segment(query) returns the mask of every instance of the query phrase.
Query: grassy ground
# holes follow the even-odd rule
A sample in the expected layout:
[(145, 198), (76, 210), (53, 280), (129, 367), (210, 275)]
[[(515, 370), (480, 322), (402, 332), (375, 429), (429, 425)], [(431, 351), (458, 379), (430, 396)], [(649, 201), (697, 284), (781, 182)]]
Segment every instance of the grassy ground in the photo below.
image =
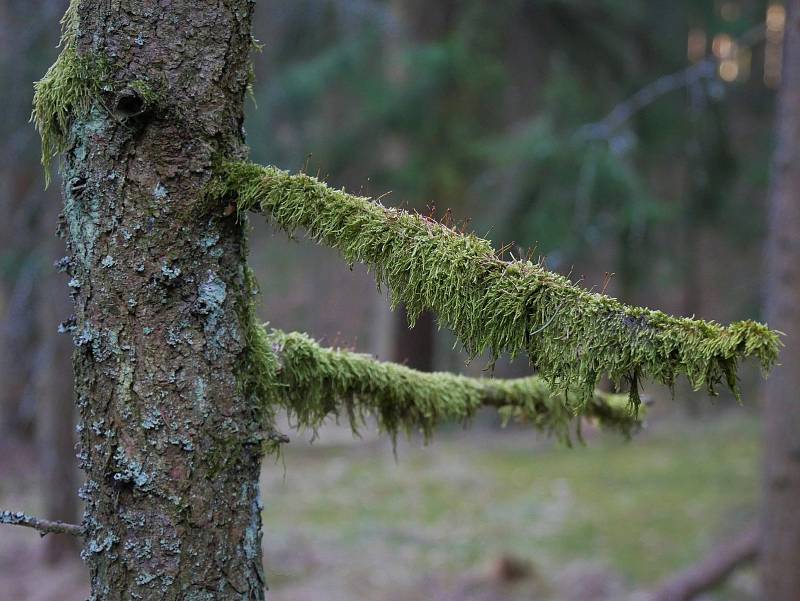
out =
[[(295, 442), (288, 446), (284, 465), (266, 464), (261, 484), (264, 501), (264, 548), (272, 601), (330, 601), (362, 599), (373, 601), (633, 601), (632, 591), (646, 589), (670, 573), (693, 562), (724, 536), (737, 530), (753, 516), (758, 492), (758, 423), (741, 409), (732, 409), (727, 416), (688, 424), (684, 421), (659, 421), (628, 444), (614, 437), (592, 436), (587, 446), (567, 450), (520, 431), (475, 430), (440, 433), (428, 449), (401, 442), (396, 462), (388, 442), (374, 439), (353, 444), (325, 444), (328, 436), (312, 447)], [(18, 601), (77, 601), (85, 597), (85, 574), (77, 561), (50, 569), (40, 562), (41, 539), (31, 530), (6, 528), (0, 534), (0, 598)], [(39, 511), (39, 483), (29, 480), (35, 469), (12, 469), (0, 479), (0, 505)], [(508, 556), (530, 563), (532, 574), (515, 584), (505, 584), (497, 575)], [(713, 598), (726, 601), (755, 599), (747, 594), (753, 578), (746, 575)]]
[[(738, 528), (753, 515), (757, 497), (757, 423), (737, 410), (731, 416), (693, 426), (673, 422), (661, 423), (628, 444), (610, 436), (598, 436), (586, 446), (572, 449), (544, 444), (521, 432), (494, 433), (478, 432), (440, 435), (426, 450), (402, 445), (396, 462), (388, 445), (296, 447), (287, 450), (285, 477), (281, 466), (268, 466), (264, 481), (265, 548), (269, 551), (272, 540), (279, 551), (270, 573), (276, 600), (293, 586), (326, 573), (352, 572), (324, 585), (350, 587), (353, 579), (378, 581), (356, 592), (378, 598), (387, 590), (441, 575), (454, 578), (481, 570), (506, 554), (532, 561), (545, 585), (572, 564), (590, 562), (627, 590), (649, 586), (701, 556), (716, 541)], [(292, 564), (291, 548), (312, 558)]]

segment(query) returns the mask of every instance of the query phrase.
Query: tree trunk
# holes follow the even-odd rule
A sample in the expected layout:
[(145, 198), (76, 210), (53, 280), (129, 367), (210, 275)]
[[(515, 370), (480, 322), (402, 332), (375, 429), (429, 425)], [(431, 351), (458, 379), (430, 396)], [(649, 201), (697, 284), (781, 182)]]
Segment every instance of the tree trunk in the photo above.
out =
[(72, 258), (69, 268), (75, 308), (74, 320), (76, 399), (80, 417), (80, 461), (88, 479), (81, 492), (86, 503), (84, 556), (90, 569), (92, 600), (142, 599), (255, 600), (264, 599), (258, 483), (262, 442), (258, 403), (248, 395), (246, 331), (251, 293), (245, 262), (244, 224), (234, 216), (204, 206), (203, 195), (215, 158), (243, 156), (243, 99), (247, 85), (252, 0), (104, 3), (78, 0), (78, 55), (108, 61), (108, 78), (88, 114), (72, 124), (64, 170), (64, 230)]
[(767, 246), (766, 318), (770, 326), (786, 333), (780, 359), (781, 365), (775, 368), (764, 386), (765, 416), (765, 445), (762, 565), (763, 598), (772, 601), (800, 601), (800, 522), (798, 515), (800, 496), (800, 228), (800, 148), (797, 143), (800, 138), (800, 0), (790, 0), (786, 3), (787, 13), (783, 53), (784, 59), (782, 80), (778, 96), (777, 141), (774, 158), (770, 197), (769, 233)]
[[(411, 77), (401, 59), (405, 45), (430, 43), (444, 36), (452, 28), (457, 6), (452, 0), (443, 0), (433, 3), (422, 0), (393, 0), (391, 4), (392, 11), (402, 27), (402, 31), (389, 38), (387, 73), (397, 83), (405, 81)], [(400, 305), (395, 312), (395, 316), (391, 338), (393, 342), (392, 360), (422, 371), (433, 371), (435, 367), (435, 337), (436, 327), (434, 314), (424, 310), (417, 319), (414, 327), (409, 328), (405, 306)], [(437, 192), (435, 184), (430, 196), (444, 202), (447, 197)], [(409, 147), (409, 139), (399, 138), (394, 143)]]
[(396, 311), (394, 341), (394, 351), (392, 360), (421, 371), (433, 371), (435, 366), (435, 320), (433, 314), (429, 311), (423, 311), (417, 319), (413, 328), (409, 327), (406, 309), (401, 304)]
[(0, 435), (5, 439), (30, 440), (34, 418), (30, 394), (34, 368), (33, 361), (36, 345), (35, 335), (36, 329), (33, 319), (35, 312), (31, 309), (35, 306), (36, 296), (36, 280), (40, 274), (34, 258), (28, 255), (13, 282), (4, 313), (0, 318), (0, 382), (4, 382), (0, 389)]

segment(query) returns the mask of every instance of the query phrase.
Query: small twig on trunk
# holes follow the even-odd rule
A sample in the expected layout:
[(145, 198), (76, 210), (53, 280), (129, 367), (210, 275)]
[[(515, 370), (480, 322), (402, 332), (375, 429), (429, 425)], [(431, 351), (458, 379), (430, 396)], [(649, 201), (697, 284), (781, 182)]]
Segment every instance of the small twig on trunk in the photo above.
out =
[(19, 512), (0, 511), (0, 524), (24, 526), (37, 530), (42, 537), (50, 533), (57, 534), (67, 534), (77, 536), (83, 536), (84, 531), (82, 526), (58, 521), (45, 520)]
[(703, 593), (720, 585), (738, 568), (756, 559), (758, 554), (759, 536), (759, 529), (754, 524), (743, 532), (737, 537), (715, 548), (710, 555), (695, 565), (670, 577), (661, 587), (654, 592), (648, 601), (690, 601)]

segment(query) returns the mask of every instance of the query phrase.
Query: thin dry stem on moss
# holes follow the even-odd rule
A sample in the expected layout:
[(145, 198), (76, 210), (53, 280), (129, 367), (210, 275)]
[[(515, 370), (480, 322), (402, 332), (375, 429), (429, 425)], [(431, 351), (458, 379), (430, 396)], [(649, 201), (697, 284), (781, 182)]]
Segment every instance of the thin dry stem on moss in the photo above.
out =
[(369, 356), (345, 350), (324, 348), (304, 334), (268, 330), (263, 335), (274, 356), (266, 357), (260, 372), (267, 382), (274, 382), (273, 402), (284, 406), (297, 425), (315, 430), (329, 417), (346, 417), (355, 433), (364, 424), (366, 416), (373, 416), (381, 429), (394, 437), (399, 433), (421, 432), (427, 440), (438, 426), (449, 422), (467, 423), (481, 407), (495, 407), (506, 420), (513, 419), (557, 436), (568, 443), (572, 431), (579, 433), (579, 419), (584, 416), (604, 427), (616, 430), (628, 435), (641, 424), (641, 418), (631, 407), (626, 396), (595, 392), (586, 404), (578, 405), (570, 395), (552, 393), (545, 381), (537, 377), (511, 379), (473, 378), (446, 373), (425, 373), (397, 364), (378, 361)]
[(379, 284), (388, 287), (393, 304), (404, 303), (412, 321), (425, 309), (433, 310), (443, 324), (451, 328), (472, 356), (488, 351), (495, 357), (504, 351), (513, 355), (527, 353), (533, 365), (554, 391), (573, 391), (582, 406), (592, 398), (596, 384), (605, 373), (617, 386), (628, 384), (630, 400), (639, 405), (639, 384), (647, 378), (672, 386), (679, 375), (684, 374), (695, 389), (706, 388), (712, 395), (723, 382), (738, 396), (737, 371), (739, 359), (754, 356), (766, 372), (776, 360), (780, 343), (777, 333), (754, 321), (740, 321), (724, 327), (716, 322), (670, 316), (662, 312), (626, 305), (614, 298), (588, 291), (532, 261), (502, 261), (486, 240), (454, 230), (423, 216), (384, 206), (372, 200), (336, 190), (306, 174), (290, 174), (279, 169), (240, 161), (223, 164), (218, 180), (210, 187), (210, 196), (235, 201), (239, 211), (259, 211), (290, 233), (301, 227), (313, 239), (339, 250), (348, 263), (360, 262), (370, 266)]

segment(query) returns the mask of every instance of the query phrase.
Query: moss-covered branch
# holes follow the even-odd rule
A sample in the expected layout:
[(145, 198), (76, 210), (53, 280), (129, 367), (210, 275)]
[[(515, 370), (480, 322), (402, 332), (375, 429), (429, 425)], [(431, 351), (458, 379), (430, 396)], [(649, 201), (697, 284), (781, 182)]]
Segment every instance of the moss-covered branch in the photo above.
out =
[(339, 250), (347, 261), (364, 263), (372, 269), (380, 285), (388, 286), (393, 303), (405, 303), (412, 321), (424, 308), (434, 310), (442, 323), (452, 328), (469, 353), (476, 355), (487, 350), (496, 357), (500, 352), (527, 353), (532, 363), (555, 391), (575, 391), (581, 404), (589, 402), (600, 377), (606, 373), (615, 384), (629, 384), (631, 401), (639, 403), (638, 387), (643, 379), (652, 379), (671, 386), (678, 375), (685, 374), (695, 389), (705, 388), (714, 395), (720, 383), (725, 383), (738, 395), (737, 368), (740, 358), (754, 356), (766, 372), (775, 362), (780, 344), (777, 333), (758, 323), (748, 320), (725, 326), (712, 322), (670, 316), (658, 311), (629, 306), (613, 298), (589, 291), (531, 261), (502, 261), (486, 240), (459, 232), (420, 215), (385, 207), (374, 201), (331, 188), (310, 176), (244, 162), (223, 164), (218, 181), (209, 189), (212, 196), (235, 201), (239, 211), (260, 211), (289, 232), (301, 227), (314, 239)]
[(382, 429), (394, 437), (399, 432), (421, 431), (427, 439), (438, 425), (450, 422), (468, 422), (482, 406), (494, 407), (507, 419), (515, 419), (569, 441), (571, 425), (579, 426), (580, 415), (593, 419), (603, 426), (628, 434), (641, 423), (626, 396), (595, 392), (584, 407), (577, 405), (571, 396), (552, 393), (542, 378), (532, 377), (505, 380), (489, 378), (472, 378), (446, 373), (425, 373), (397, 364), (378, 361), (367, 355), (341, 350), (324, 348), (304, 334), (268, 330), (265, 339), (274, 356), (266, 361), (262, 373), (274, 379), (280, 402), (300, 426), (316, 429), (329, 416), (346, 416), (355, 431), (363, 424), (366, 416), (374, 416)]

